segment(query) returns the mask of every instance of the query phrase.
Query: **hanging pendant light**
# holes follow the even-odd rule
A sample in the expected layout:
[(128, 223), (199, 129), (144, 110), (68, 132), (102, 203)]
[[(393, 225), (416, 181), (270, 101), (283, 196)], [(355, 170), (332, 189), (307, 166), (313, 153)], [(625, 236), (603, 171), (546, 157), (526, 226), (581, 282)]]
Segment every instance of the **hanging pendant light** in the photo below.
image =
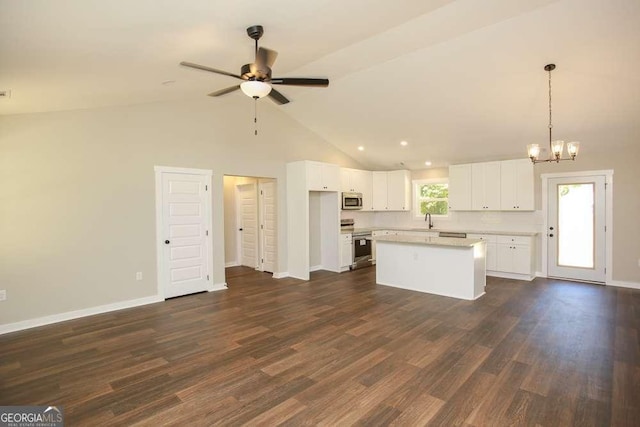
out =
[(558, 162), (566, 160), (574, 160), (578, 153), (580, 143), (576, 141), (567, 143), (567, 153), (569, 157), (563, 158), (564, 140), (553, 140), (552, 135), (552, 119), (551, 96), (551, 71), (556, 68), (556, 64), (547, 64), (544, 68), (549, 74), (548, 80), (549, 90), (549, 123), (548, 127), (549, 131), (549, 158), (545, 159), (538, 159), (541, 151), (539, 144), (533, 144), (527, 145), (527, 151), (529, 157), (533, 163), (554, 162)]

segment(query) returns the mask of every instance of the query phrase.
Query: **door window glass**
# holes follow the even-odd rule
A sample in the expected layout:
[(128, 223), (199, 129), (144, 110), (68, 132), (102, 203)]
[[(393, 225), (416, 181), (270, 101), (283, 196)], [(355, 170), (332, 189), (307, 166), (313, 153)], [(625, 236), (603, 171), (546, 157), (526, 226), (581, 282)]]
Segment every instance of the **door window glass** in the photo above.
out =
[(578, 183), (574, 184), (561, 184), (557, 185), (558, 209), (557, 235), (558, 253), (557, 260), (559, 266), (585, 268), (593, 269), (595, 265), (594, 245), (595, 237), (595, 222), (594, 207), (595, 183)]

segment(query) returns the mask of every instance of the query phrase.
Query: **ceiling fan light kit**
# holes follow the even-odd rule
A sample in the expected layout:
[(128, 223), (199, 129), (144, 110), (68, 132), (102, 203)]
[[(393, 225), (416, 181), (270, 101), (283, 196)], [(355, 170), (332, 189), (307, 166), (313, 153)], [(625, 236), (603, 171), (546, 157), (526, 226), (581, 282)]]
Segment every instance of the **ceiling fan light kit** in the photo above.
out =
[(240, 88), (244, 94), (255, 99), (262, 98), (270, 93), (272, 89), (271, 85), (262, 81), (254, 80), (250, 80), (244, 82), (240, 84)]
[(538, 159), (541, 151), (539, 144), (531, 144), (527, 145), (527, 152), (529, 157), (533, 163), (554, 162), (559, 163), (560, 161), (571, 160), (575, 160), (579, 150), (580, 142), (574, 141), (567, 143), (567, 153), (569, 157), (565, 158), (562, 157), (565, 143), (563, 140), (552, 140), (552, 127), (551, 88), (551, 72), (556, 68), (556, 64), (548, 64), (543, 68), (548, 72), (549, 102), (549, 123), (548, 127), (549, 131), (549, 157), (546, 159)]

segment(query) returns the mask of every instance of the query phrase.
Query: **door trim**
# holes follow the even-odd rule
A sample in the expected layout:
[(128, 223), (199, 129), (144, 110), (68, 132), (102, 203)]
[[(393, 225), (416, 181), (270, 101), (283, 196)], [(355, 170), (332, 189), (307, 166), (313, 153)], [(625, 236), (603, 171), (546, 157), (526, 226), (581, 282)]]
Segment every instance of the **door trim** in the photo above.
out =
[(585, 171), (540, 174), (542, 187), (541, 191), (543, 222), (543, 229), (541, 235), (541, 268), (543, 277), (548, 277), (548, 237), (547, 233), (549, 220), (548, 215), (548, 179), (587, 176), (604, 176), (606, 188), (605, 195), (605, 225), (606, 229), (605, 238), (605, 266), (606, 270), (605, 275), (605, 285), (612, 285), (613, 280), (612, 275), (613, 271), (612, 266), (613, 262), (612, 249), (613, 225), (613, 202), (612, 198), (613, 192), (613, 170), (609, 169), (607, 170)]
[(207, 260), (207, 270), (210, 277), (208, 290), (211, 291), (219, 288), (213, 284), (212, 254), (213, 246), (212, 211), (212, 170), (163, 166), (154, 166), (155, 178), (155, 198), (156, 236), (157, 294), (163, 301), (165, 298), (165, 290), (166, 288), (165, 273), (163, 261), (163, 235), (162, 222), (163, 218), (162, 213), (162, 173), (190, 174), (201, 175), (206, 176), (206, 184), (209, 190), (210, 196), (206, 198), (205, 209), (206, 227), (210, 231), (206, 241), (209, 249)]

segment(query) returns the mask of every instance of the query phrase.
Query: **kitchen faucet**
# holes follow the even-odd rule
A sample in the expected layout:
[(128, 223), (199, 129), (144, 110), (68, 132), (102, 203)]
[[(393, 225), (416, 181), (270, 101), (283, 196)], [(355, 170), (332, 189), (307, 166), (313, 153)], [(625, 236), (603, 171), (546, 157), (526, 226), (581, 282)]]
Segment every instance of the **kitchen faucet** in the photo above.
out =
[(433, 224), (431, 216), (431, 214), (427, 212), (425, 216), (425, 221), (428, 221), (428, 228), (431, 229), (433, 228)]

